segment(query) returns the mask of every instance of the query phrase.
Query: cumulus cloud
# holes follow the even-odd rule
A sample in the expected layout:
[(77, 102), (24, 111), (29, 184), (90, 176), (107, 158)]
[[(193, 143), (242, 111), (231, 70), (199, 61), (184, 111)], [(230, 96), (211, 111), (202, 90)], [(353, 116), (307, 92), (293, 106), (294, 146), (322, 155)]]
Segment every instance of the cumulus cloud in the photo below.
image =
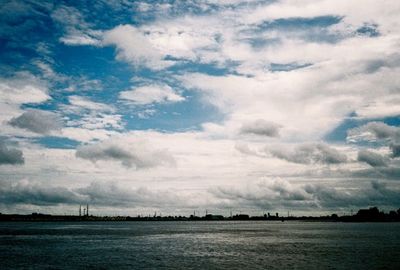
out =
[(318, 184), (295, 184), (279, 178), (261, 181), (241, 187), (227, 186), (217, 186), (209, 189), (207, 197), (202, 200), (193, 200), (193, 195), (191, 196), (186, 193), (178, 193), (168, 189), (151, 189), (144, 187), (133, 188), (128, 185), (114, 182), (93, 182), (82, 187), (74, 188), (69, 188), (61, 186), (48, 185), (33, 181), (23, 180), (12, 183), (1, 183), (0, 188), (0, 205), (31, 205), (46, 206), (64, 204), (75, 205), (83, 203), (88, 203), (97, 207), (114, 207), (135, 208), (139, 207), (169, 209), (179, 207), (187, 207), (210, 206), (221, 210), (228, 209), (267, 210), (277, 210), (310, 211), (348, 209), (354, 207), (361, 208), (376, 205), (383, 207), (397, 207), (400, 202), (400, 193), (398, 189), (394, 189), (386, 183), (381, 181), (372, 181), (366, 186), (356, 189), (344, 189)]
[(289, 204), (295, 202), (299, 204), (304, 201), (310, 200), (311, 196), (300, 187), (292, 185), (287, 181), (277, 177), (276, 179), (257, 182), (256, 184), (248, 186), (245, 188), (240, 189), (227, 186), (222, 186), (210, 189), (211, 193), (218, 198), (231, 200), (235, 203), (240, 204), (241, 202), (250, 203), (251, 205), (255, 205), (261, 208), (270, 208), (282, 203)]
[(267, 121), (262, 119), (257, 120), (253, 122), (244, 123), (240, 130), (240, 133), (245, 134), (250, 134), (269, 137), (279, 137), (279, 130), (281, 126), (275, 123)]
[(388, 139), (397, 141), (400, 140), (400, 128), (393, 126), (388, 125), (382, 122), (378, 122), (374, 121), (353, 129), (348, 130), (347, 135), (347, 139), (352, 142), (355, 141), (360, 141), (365, 140), (369, 141), (374, 140), (384, 140)]
[(30, 73), (28, 72), (17, 72), (13, 77), (7, 78), (0, 78), (0, 103), (16, 104), (35, 103), (40, 103), (50, 99), (47, 88), (46, 83), (42, 81)]
[(146, 66), (155, 70), (164, 68), (174, 63), (172, 61), (164, 60), (164, 56), (159, 51), (147, 38), (146, 35), (135, 27), (130, 25), (120, 25), (111, 30), (105, 32), (103, 36), (103, 45), (115, 45), (117, 48), (117, 59), (129, 62), (136, 66)]
[(328, 164), (334, 164), (345, 163), (347, 160), (347, 156), (336, 149), (329, 146), (325, 144), (318, 143), (316, 144), (304, 144), (297, 146), (292, 149), (280, 148), (265, 148), (266, 152), (268, 152), (273, 156), (277, 158), (286, 160), (290, 162), (304, 164), (311, 164), (315, 163)]
[(358, 155), (357, 160), (361, 162), (364, 162), (368, 164), (373, 167), (382, 167), (387, 166), (387, 158), (386, 158), (379, 154), (368, 150), (362, 150), (358, 152)]
[(178, 102), (185, 100), (185, 98), (177, 93), (170, 87), (167, 85), (148, 85), (144, 86), (138, 87), (132, 90), (120, 92), (120, 99), (126, 100), (135, 104), (140, 105), (145, 105), (155, 103)]
[[(90, 97), (69, 96), (69, 104), (60, 105), (66, 96), (57, 90), (51, 105), (60, 107), (67, 114), (76, 114), (60, 132), (65, 137), (85, 142), (101, 141), (74, 150), (24, 147), (24, 155), (30, 162), (17, 170), (14, 166), (3, 166), (0, 177), (14, 179), (20, 175), (64, 181), (65, 186), (74, 185), (64, 179), (82, 176), (78, 184), (85, 184), (93, 178), (114, 179), (137, 186), (139, 181), (145, 181), (147, 185), (170, 187), (189, 190), (192, 196), (215, 185), (225, 186), (216, 192), (215, 203), (242, 202), (250, 206), (260, 205), (300, 207), (362, 205), (369, 199), (373, 202), (389, 203), (395, 196), (390, 191), (399, 187), (399, 174), (399, 128), (376, 122), (349, 134), (348, 139), (378, 141), (384, 156), (376, 157), (377, 151), (358, 151), (358, 146), (342, 147), (311, 142), (319, 142), (351, 115), (364, 121), (396, 116), (400, 113), (399, 76), (400, 69), (398, 1), (387, 1), (383, 4), (373, 0), (353, 1), (343, 0), (331, 1), (320, 0), (257, 2), (230, 0), (221, 2), (212, 0), (199, 3), (118, 3), (114, 1), (110, 6), (118, 6), (119, 16), (112, 16), (115, 10), (107, 10), (107, 21), (96, 20), (99, 5), (93, 6), (94, 16), (86, 13), (90, 10), (57, 5), (52, 11), (52, 19), (61, 26), (60, 42), (66, 45), (95, 45), (91, 50), (102, 50), (98, 46), (114, 46), (117, 59), (133, 66), (136, 78), (142, 86), (119, 93), (119, 103), (141, 105), (127, 112), (127, 106), (116, 107), (98, 102), (99, 92), (90, 93)], [(127, 129), (132, 127), (135, 112), (140, 119), (155, 114), (154, 104), (179, 102), (185, 99), (180, 89), (198, 91), (194, 97), (219, 109), (219, 123), (200, 123), (204, 130), (183, 132), (126, 131), (121, 119), (128, 119)], [(55, 80), (55, 74), (48, 65), (22, 58), (25, 67), (42, 69), (42, 80), (27, 72), (0, 79), (0, 128), (5, 135), (25, 132), (6, 124), (11, 119), (25, 119), (23, 103), (39, 103), (50, 99), (47, 84), (43, 79)], [(127, 185), (93, 185), (87, 189), (77, 190), (66, 187), (76, 195), (80, 194), (100, 204), (123, 205), (124, 201), (139, 202), (148, 189), (129, 190)], [(94, 72), (88, 81), (82, 73), (83, 83), (78, 77), (53, 84), (68, 91), (105, 89), (118, 80), (126, 80), (126, 74), (103, 74)], [(246, 190), (239, 184), (250, 183), (265, 175), (297, 178), (292, 184), (281, 181), (257, 185)], [(128, 137), (134, 133), (148, 139), (151, 146), (127, 139), (107, 140), (113, 136)], [(366, 181), (355, 181), (373, 178), (387, 180), (388, 186), (376, 185), (367, 189), (362, 186)], [(159, 121), (138, 119), (133, 126), (158, 128)], [(260, 141), (270, 137), (281, 143), (265, 150)], [(178, 168), (152, 168), (159, 165), (173, 164), (169, 150), (178, 161)], [(305, 187), (297, 184), (311, 181), (309, 175), (322, 184)], [(39, 37), (41, 42), (58, 51), (60, 45)], [(123, 13), (134, 7), (139, 11), (132, 26), (131, 14)], [(204, 118), (196, 110), (186, 117), (200, 121)], [(120, 166), (151, 169), (126, 172)], [(173, 90), (157, 81), (180, 86)], [(369, 165), (346, 161), (348, 156), (354, 161), (358, 154), (359, 161)], [(241, 187), (231, 190), (224, 185), (230, 183)], [(28, 40), (23, 31), (13, 31)], [(216, 119), (208, 110), (206, 119)], [(97, 31), (98, 27), (111, 27), (106, 31)], [(233, 148), (234, 140), (238, 138), (242, 141)], [(319, 166), (319, 164), (340, 164), (340, 166)], [(16, 54), (6, 49), (7, 57)], [(344, 182), (352, 187), (338, 187)], [(180, 206), (187, 205), (187, 201), (180, 201)], [(46, 52), (46, 61), (52, 56)], [(67, 75), (75, 72), (65, 69)], [(182, 110), (181, 105), (171, 109)], [(273, 123), (282, 123), (282, 129)], [(27, 194), (30, 189), (20, 189)], [(241, 153), (253, 156), (244, 157)]]
[(382, 141), (387, 144), (392, 153), (390, 157), (395, 158), (400, 155), (400, 128), (395, 126), (388, 125), (382, 122), (370, 122), (366, 124), (356, 128), (351, 129), (347, 131), (347, 139), (349, 142), (372, 141)]
[(129, 206), (133, 207), (142, 206), (152, 207), (169, 206), (174, 206), (183, 201), (182, 200), (181, 196), (167, 190), (150, 190), (146, 187), (132, 188), (113, 182), (93, 182), (89, 185), (82, 188), (75, 189), (75, 192), (87, 197), (88, 201), (96, 205), (115, 206)]
[(55, 113), (47, 111), (37, 110), (28, 110), (19, 116), (11, 119), (9, 122), (10, 125), (37, 133), (42, 134), (48, 134), (55, 130), (59, 130), (62, 125), (62, 121), (59, 115)]
[(118, 26), (103, 33), (103, 44), (116, 46), (117, 52), (117, 59), (128, 62), (135, 67), (145, 67), (155, 70), (159, 70), (167, 68), (180, 62), (190, 60), (195, 61), (200, 60), (207, 63), (215, 61), (209, 54), (213, 54), (218, 48), (219, 44), (217, 40), (224, 26), (216, 24), (223, 21), (216, 20), (212, 17), (206, 18), (202, 16), (196, 17), (185, 17), (151, 23), (139, 27), (127, 24)]
[(20, 130), (13, 128), (9, 125), (9, 119), (16, 118), (23, 113), (20, 107), (24, 104), (38, 104), (46, 101), (51, 98), (48, 93), (48, 87), (46, 82), (28, 72), (22, 71), (14, 73), (12, 76), (0, 78), (0, 128), (2, 135), (11, 135), (24, 136), (26, 132), (24, 130)]
[[(291, 1), (278, 1), (274, 3), (262, 4), (254, 10), (250, 7), (243, 14), (252, 14), (241, 16), (234, 12), (238, 18), (229, 14), (219, 23), (231, 31), (221, 31), (221, 41), (209, 57), (224, 66), (224, 61), (237, 61), (238, 65), (234, 67), (226, 66), (236, 71), (235, 75), (231, 73), (222, 75), (189, 73), (179, 77), (186, 87), (199, 90), (207, 97), (205, 100), (216, 106), (230, 117), (238, 121), (242, 120), (244, 116), (256, 119), (266, 115), (278, 123), (284, 123), (285, 129), (293, 138), (319, 139), (329, 132), (351, 113), (356, 112), (360, 118), (394, 116), (399, 110), (396, 88), (399, 82), (396, 75), (399, 69), (398, 57), (397, 42), (394, 36), (380, 36), (375, 39), (346, 34), (348, 27), (354, 28), (353, 32), (366, 22), (361, 21), (347, 22), (348, 17), (358, 17), (359, 8), (357, 4), (349, 4), (342, 0), (339, 8), (324, 1), (307, 1), (306, 8)], [(387, 21), (375, 11), (381, 8), (369, 0), (367, 9), (372, 13), (365, 13), (365, 19)], [(265, 67), (274, 65), (303, 67), (276, 72), (267, 71)], [(248, 28), (240, 24), (235, 24), (236, 21), (257, 23), (256, 31), (253, 24), (247, 24)], [(315, 36), (315, 31), (326, 33), (327, 39)], [(335, 25), (317, 25), (321, 17), (324, 24), (333, 20)], [(287, 25), (296, 29), (289, 35), (285, 34)], [(358, 48), (357, 55), (348, 53), (351, 48)], [(389, 16), (394, 28), (394, 12)], [(390, 57), (382, 57), (388, 50), (392, 53)], [(220, 28), (210, 26), (217, 34)], [(252, 20), (265, 15), (264, 19), (253, 21)], [(300, 31), (305, 33), (303, 35), (291, 34)], [(332, 7), (338, 14), (330, 13)], [(398, 10), (398, 5), (394, 4), (393, 9)], [(266, 26), (277, 26), (274, 30)], [(381, 46), (388, 46), (383, 51)], [(278, 14), (273, 7), (279, 9)], [(317, 11), (324, 11), (322, 15)], [(311, 64), (304, 67), (304, 63)]]
[(11, 147), (5, 142), (2, 140), (0, 140), (0, 165), (14, 165), (23, 164), (24, 162), (23, 152), (21, 150)]
[(142, 140), (137, 140), (124, 142), (124, 141), (109, 140), (94, 144), (84, 145), (77, 148), (76, 155), (77, 157), (89, 160), (93, 162), (101, 160), (111, 160), (121, 162), (121, 164), (129, 168), (133, 167), (137, 169), (149, 168), (164, 165), (172, 165), (175, 161), (171, 154), (165, 150), (155, 150), (148, 146), (146, 142)]

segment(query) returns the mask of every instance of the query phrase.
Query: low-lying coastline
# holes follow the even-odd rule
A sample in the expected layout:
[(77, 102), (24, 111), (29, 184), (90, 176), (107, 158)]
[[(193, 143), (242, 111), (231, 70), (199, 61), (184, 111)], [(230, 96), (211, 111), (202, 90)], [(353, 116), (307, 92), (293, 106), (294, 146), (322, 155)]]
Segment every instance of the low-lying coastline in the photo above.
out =
[(55, 215), (35, 213), (25, 215), (17, 214), (4, 214), (0, 213), (0, 221), (17, 221), (40, 222), (49, 221), (58, 222), (69, 221), (73, 222), (88, 221), (219, 221), (255, 220), (272, 221), (306, 221), (339, 222), (400, 222), (400, 208), (396, 211), (393, 210), (387, 213), (381, 211), (376, 207), (372, 207), (368, 209), (361, 209), (354, 215), (347, 215), (339, 216), (335, 214), (323, 216), (292, 216), (282, 217), (277, 214), (275, 215), (266, 214), (261, 216), (252, 216), (245, 214), (238, 214), (227, 217), (219, 215), (208, 214), (204, 216), (198, 216), (192, 215), (188, 216), (156, 216), (158, 215), (150, 216), (105, 216), (85, 215), (81, 216), (77, 215)]

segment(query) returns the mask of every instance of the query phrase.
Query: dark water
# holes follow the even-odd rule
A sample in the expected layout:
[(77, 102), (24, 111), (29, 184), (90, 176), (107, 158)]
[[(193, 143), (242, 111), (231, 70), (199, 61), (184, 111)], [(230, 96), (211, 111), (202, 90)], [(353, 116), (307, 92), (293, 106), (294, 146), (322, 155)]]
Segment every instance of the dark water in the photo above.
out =
[(400, 223), (337, 223), (269, 222), (137, 222), (43, 223), (0, 223), (0, 269), (400, 269)]

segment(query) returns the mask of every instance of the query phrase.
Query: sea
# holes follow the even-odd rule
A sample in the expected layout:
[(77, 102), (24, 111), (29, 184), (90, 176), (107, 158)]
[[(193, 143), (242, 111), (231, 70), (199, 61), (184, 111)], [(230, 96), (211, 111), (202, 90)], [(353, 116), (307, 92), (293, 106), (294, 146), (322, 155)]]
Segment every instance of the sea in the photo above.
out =
[(400, 269), (400, 223), (364, 223), (272, 221), (236, 221), (128, 222), (0, 222), (0, 269), (218, 269)]

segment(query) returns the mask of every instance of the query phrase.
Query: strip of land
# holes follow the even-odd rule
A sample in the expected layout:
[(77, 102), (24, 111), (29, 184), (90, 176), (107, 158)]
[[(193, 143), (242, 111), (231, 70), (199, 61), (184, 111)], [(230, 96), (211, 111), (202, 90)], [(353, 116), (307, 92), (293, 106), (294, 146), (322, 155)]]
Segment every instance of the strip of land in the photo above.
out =
[(106, 216), (84, 215), (54, 215), (38, 213), (34, 213), (26, 215), (14, 214), (4, 214), (0, 213), (0, 221), (26, 221), (30, 222), (41, 221), (69, 221), (73, 222), (86, 221), (203, 221), (215, 221), (222, 220), (226, 221), (249, 220), (278, 221), (315, 221), (338, 222), (400, 222), (400, 207), (397, 211), (393, 210), (387, 213), (381, 211), (376, 207), (372, 207), (368, 209), (361, 209), (354, 215), (346, 215), (340, 216), (336, 214), (321, 216), (291, 216), (283, 217), (278, 215), (278, 212), (274, 215), (267, 214), (260, 216), (250, 216), (246, 214), (238, 214), (227, 217), (220, 215), (208, 214), (204, 216), (199, 216), (191, 215), (187, 217), (185, 216), (163, 216), (159, 215), (149, 216), (138, 216), (134, 217), (130, 216)]

